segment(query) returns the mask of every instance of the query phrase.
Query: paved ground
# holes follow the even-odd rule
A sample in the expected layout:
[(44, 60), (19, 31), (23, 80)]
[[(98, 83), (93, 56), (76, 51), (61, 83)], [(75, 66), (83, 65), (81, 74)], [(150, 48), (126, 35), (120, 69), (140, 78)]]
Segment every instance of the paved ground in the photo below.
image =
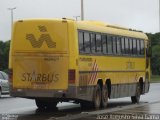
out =
[(96, 111), (92, 110), (81, 110), (80, 105), (69, 103), (59, 103), (58, 106), (59, 111), (39, 111), (35, 105), (35, 104), (34, 100), (25, 99), (21, 98), (12, 98), (6, 95), (1, 98), (0, 99), (0, 114), (1, 112), (0, 118), (4, 120), (7, 120), (4, 118), (18, 118), (18, 120), (29, 120), (27, 119), (34, 120), (46, 120), (51, 119), (49, 120), (60, 119), (73, 119), (82, 120), (107, 119), (107, 118), (111, 120), (118, 119), (118, 118), (124, 120), (124, 117), (132, 119), (138, 120), (142, 118), (147, 119), (147, 117), (151, 117), (149, 119), (153, 120), (157, 118), (151, 119), (152, 116), (153, 117), (159, 117), (158, 114), (160, 114), (160, 93), (159, 95), (160, 87), (160, 83), (153, 83), (155, 84), (151, 84), (150, 92), (145, 95), (142, 96), (140, 104), (133, 105), (131, 102), (130, 98), (124, 98), (109, 100), (109, 104), (107, 109), (103, 110)]
[(158, 102), (147, 103), (143, 103), (136, 105), (129, 105), (125, 107), (121, 107), (108, 110), (102, 110), (98, 111), (90, 112), (86, 114), (82, 115), (82, 117), (76, 117), (75, 115), (75, 119), (78, 120), (160, 120), (160, 101), (156, 101)]

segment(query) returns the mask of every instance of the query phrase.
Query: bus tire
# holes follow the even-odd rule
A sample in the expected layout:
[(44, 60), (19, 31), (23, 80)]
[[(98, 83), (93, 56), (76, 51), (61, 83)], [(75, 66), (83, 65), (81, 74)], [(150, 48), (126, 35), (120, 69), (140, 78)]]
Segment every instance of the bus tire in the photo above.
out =
[(108, 103), (108, 90), (107, 85), (104, 85), (102, 89), (102, 96), (101, 103), (103, 108), (106, 108)]
[(101, 105), (101, 89), (99, 84), (97, 84), (94, 89), (93, 98), (93, 106), (95, 109), (99, 109)]
[(131, 96), (131, 100), (133, 104), (134, 103), (135, 105), (135, 103), (139, 103), (140, 99), (140, 91), (141, 93), (140, 83), (137, 83), (136, 89), (136, 93), (135, 96)]
[(92, 108), (92, 102), (85, 101), (81, 101), (83, 102), (80, 102), (81, 108), (83, 110), (90, 110), (88, 109)]
[(36, 99), (35, 100), (36, 104), (38, 108), (38, 109), (42, 110), (46, 109), (51, 110), (57, 110), (57, 106), (56, 108), (57, 102), (50, 100)]
[(58, 110), (57, 106), (56, 108), (58, 102), (50, 100), (50, 101), (47, 102), (46, 108), (49, 110)]
[(38, 109), (42, 110), (46, 108), (46, 105), (44, 100), (39, 99), (35, 99), (35, 102), (38, 108)]

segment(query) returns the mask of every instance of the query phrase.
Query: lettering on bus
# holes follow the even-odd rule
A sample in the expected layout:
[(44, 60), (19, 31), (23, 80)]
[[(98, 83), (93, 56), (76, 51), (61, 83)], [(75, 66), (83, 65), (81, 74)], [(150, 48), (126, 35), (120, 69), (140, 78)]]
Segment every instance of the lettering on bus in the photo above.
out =
[(55, 73), (46, 74), (31, 72), (33, 73), (22, 73), (22, 79), (21, 80), (25, 82), (25, 81), (28, 82), (45, 82), (49, 83), (56, 82), (59, 80), (59, 74)]
[(80, 61), (88, 62), (92, 62), (92, 58), (80, 58)]
[(55, 61), (53, 62), (59, 61), (60, 57), (59, 59), (59, 56), (55, 57), (45, 57), (44, 60), (47, 61)]
[(88, 67), (91, 67), (92, 65), (92, 63), (93, 59), (91, 58), (83, 58), (81, 57), (79, 58), (81, 62), (88, 62)]

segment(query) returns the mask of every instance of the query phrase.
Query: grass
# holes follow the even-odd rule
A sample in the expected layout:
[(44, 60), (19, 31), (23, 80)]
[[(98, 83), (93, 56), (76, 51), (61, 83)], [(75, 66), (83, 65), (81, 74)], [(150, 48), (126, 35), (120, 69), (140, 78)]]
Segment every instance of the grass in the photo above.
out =
[(152, 75), (151, 78), (151, 82), (160, 82), (160, 75)]

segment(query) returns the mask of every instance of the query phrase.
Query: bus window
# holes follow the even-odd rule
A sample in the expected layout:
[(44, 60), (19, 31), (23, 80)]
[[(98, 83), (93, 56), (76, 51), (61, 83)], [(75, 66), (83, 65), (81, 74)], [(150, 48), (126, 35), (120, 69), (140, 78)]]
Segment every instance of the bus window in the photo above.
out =
[(136, 55), (137, 53), (137, 48), (136, 39), (133, 39), (133, 54)]
[(130, 37), (129, 41), (129, 45), (130, 51), (129, 49), (131, 56), (133, 53), (133, 41)]
[(129, 54), (129, 43), (128, 38), (125, 38), (125, 54)]
[(120, 55), (121, 53), (121, 41), (120, 37), (117, 37), (117, 54)]
[(140, 40), (140, 54), (143, 55), (144, 55), (144, 40)]
[(92, 53), (96, 53), (96, 38), (95, 34), (91, 34), (91, 51)]
[(102, 35), (102, 48), (103, 54), (107, 54), (107, 36), (106, 35)]
[(121, 39), (121, 48), (122, 54), (125, 54), (125, 41), (123, 37)]
[(117, 51), (116, 38), (115, 36), (112, 37), (113, 45), (113, 54), (115, 54), (116, 56)]
[(84, 45), (83, 32), (79, 31), (78, 37), (79, 39), (79, 49), (80, 53), (83, 53), (84, 51)]
[(107, 42), (108, 54), (112, 54), (113, 53), (112, 49), (113, 51), (112, 46), (113, 48), (112, 44), (112, 41), (111, 36), (107, 36)]
[(89, 33), (85, 32), (84, 35), (84, 43), (85, 53), (90, 53), (91, 50), (90, 45), (90, 38)]
[(96, 49), (97, 51), (95, 52), (100, 53), (102, 52), (102, 48), (101, 45), (102, 47), (101, 35), (100, 34), (96, 34)]
[(137, 40), (137, 54), (140, 55), (140, 42), (141, 41)]

